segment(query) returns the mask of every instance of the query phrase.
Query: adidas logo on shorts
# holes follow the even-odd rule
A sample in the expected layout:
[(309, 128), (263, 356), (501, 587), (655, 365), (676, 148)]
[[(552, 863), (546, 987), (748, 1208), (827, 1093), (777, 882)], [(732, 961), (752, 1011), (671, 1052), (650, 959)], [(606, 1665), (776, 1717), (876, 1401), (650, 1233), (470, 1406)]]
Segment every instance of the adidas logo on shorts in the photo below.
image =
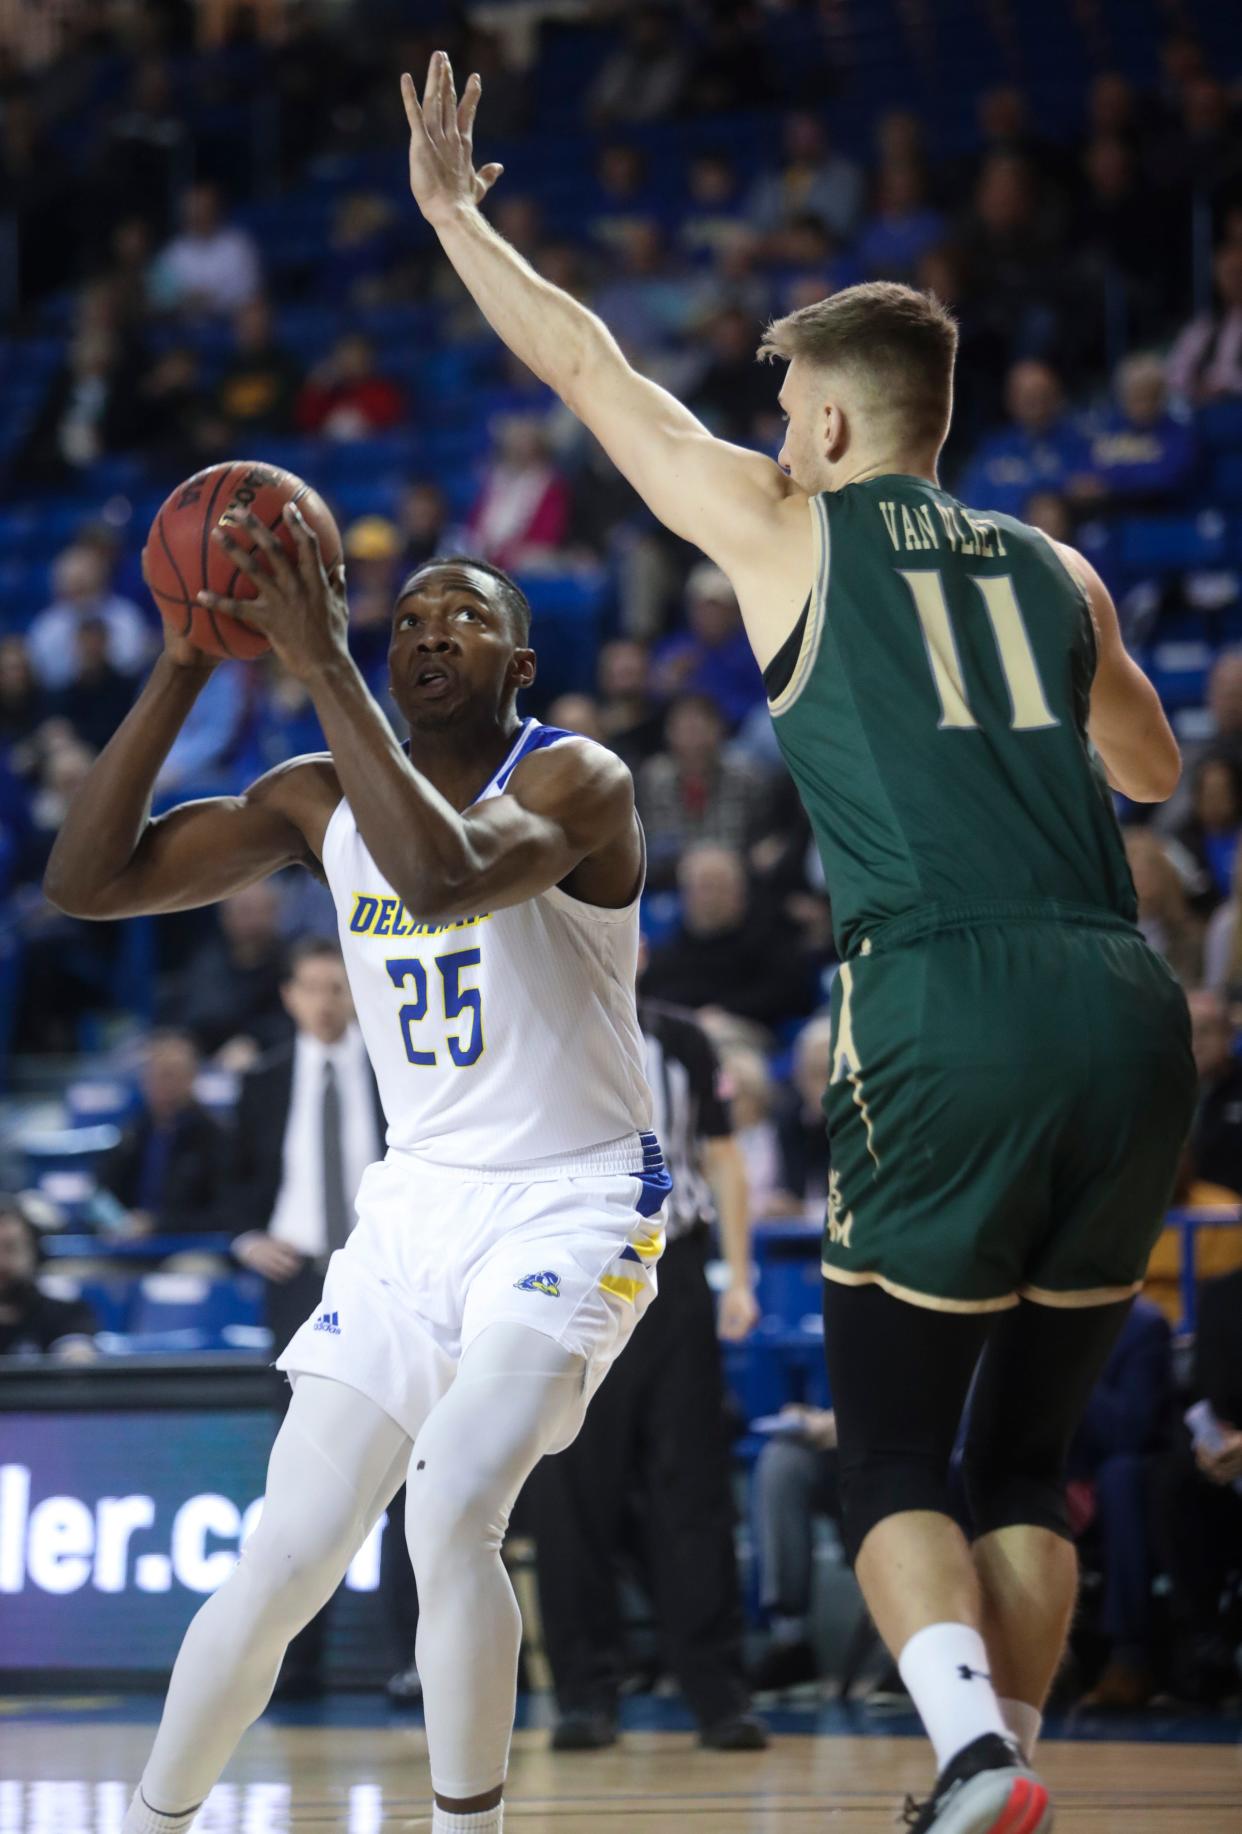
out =
[(549, 1297), (560, 1298), (560, 1282), (558, 1273), (550, 1271), (540, 1271), (526, 1276), (515, 1283), (515, 1289), (524, 1291), (539, 1292)]
[(313, 1328), (317, 1332), (324, 1332), (336, 1335), (340, 1334), (339, 1316), (337, 1310), (329, 1311), (325, 1310), (315, 1320)]

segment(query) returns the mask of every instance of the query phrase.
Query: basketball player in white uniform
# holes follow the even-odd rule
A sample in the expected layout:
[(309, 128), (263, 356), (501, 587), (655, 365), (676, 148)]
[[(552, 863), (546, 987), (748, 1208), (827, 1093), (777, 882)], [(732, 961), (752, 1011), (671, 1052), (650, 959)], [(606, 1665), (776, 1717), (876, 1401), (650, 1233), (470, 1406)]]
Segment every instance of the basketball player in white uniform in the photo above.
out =
[(356, 1228), (329, 1264), (322, 1301), (279, 1359), (295, 1389), (271, 1456), (263, 1514), (231, 1577), (194, 1618), (178, 1656), (155, 1746), (123, 1825), (124, 1834), (181, 1834), (270, 1695), (289, 1639), (321, 1608), (400, 1483), (407, 1482), (407, 1534), (421, 1601), (416, 1658), (424, 1686), (436, 1834), (499, 1831), (516, 1685), (521, 1618), (500, 1554), (512, 1501), (537, 1460), (573, 1441), (591, 1395), (654, 1295), (668, 1177), (651, 1126), (634, 994), (643, 849), (628, 771), (604, 747), (517, 716), (514, 697), (534, 676), (527, 601), (508, 577), (473, 561), (431, 562), (406, 581), (393, 613), (391, 689), (411, 729), (407, 755), (348, 657), (342, 580), (325, 576), (313, 534), (292, 509), (297, 565), (253, 518), (246, 529), (269, 556), (266, 571), (224, 530), (217, 535), (259, 592), (236, 611), (267, 633), (281, 661), (308, 685), (332, 751), (273, 770), (241, 797), (186, 804), (152, 822), (147, 811), (156, 773), (211, 670), (203, 655), (172, 635), (135, 707), (94, 766), (62, 828), (46, 875), (48, 896), (77, 916), (110, 918), (202, 906), (293, 862), (323, 871), (335, 901), (349, 980), (388, 1118), (388, 1153), (362, 1179)]

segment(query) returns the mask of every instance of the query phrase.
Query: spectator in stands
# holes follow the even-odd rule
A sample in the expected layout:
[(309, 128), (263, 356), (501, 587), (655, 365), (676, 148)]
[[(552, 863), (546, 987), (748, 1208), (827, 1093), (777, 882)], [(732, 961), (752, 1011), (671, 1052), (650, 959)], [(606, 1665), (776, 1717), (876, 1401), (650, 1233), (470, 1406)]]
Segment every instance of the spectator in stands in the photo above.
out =
[(734, 1125), (734, 1135), (745, 1164), (752, 1218), (768, 1217), (778, 1213), (773, 1203), (779, 1191), (780, 1165), (779, 1143), (773, 1115), (776, 1103), (776, 1088), (762, 1053), (739, 1043), (722, 1050), (723, 1087), (729, 1099)]
[(1053, 223), (1043, 203), (1037, 177), (1028, 159), (1010, 152), (998, 152), (985, 159), (976, 184), (971, 209), (962, 227), (960, 242), (980, 314), (1003, 337), (1010, 354), (1019, 358), (1041, 358), (1057, 347), (1062, 322), (1063, 256)]
[(141, 57), (133, 67), (128, 94), (122, 108), (109, 119), (97, 153), (100, 200), (105, 210), (128, 209), (163, 225), (174, 186), (192, 165), (193, 156), (183, 112), (177, 105), (169, 62), (163, 55), (152, 53)]
[(92, 751), (101, 750), (126, 715), (134, 699), (134, 679), (114, 666), (109, 659), (109, 630), (102, 617), (88, 617), (78, 624), (74, 633), (74, 677), (50, 699), (50, 715), (65, 720)]
[(669, 638), (657, 651), (654, 660), (654, 682), (657, 693), (667, 698), (680, 694), (705, 695), (715, 701), (731, 730), (764, 698), (762, 678), (745, 635), (735, 593), (723, 572), (706, 560), (693, 567), (685, 586), (686, 630)]
[(1066, 416), (1063, 388), (1058, 374), (1046, 363), (1027, 359), (1012, 366), (1006, 379), (1006, 404), (1010, 425), (986, 438), (972, 459), (961, 482), (960, 494), (968, 504), (1020, 516), (1028, 498), (1037, 490), (1059, 490), (1086, 470), (1088, 455), (1085, 440)]
[(261, 272), (258, 253), (250, 235), (225, 221), (220, 193), (214, 185), (200, 182), (187, 189), (181, 203), (181, 230), (157, 256), (152, 276), (152, 300), (157, 308), (181, 317), (226, 316), (235, 312), (261, 291)]
[(194, 1235), (217, 1227), (225, 1143), (222, 1127), (195, 1101), (194, 1088), (200, 1060), (194, 1040), (185, 1032), (166, 1030), (154, 1033), (146, 1044), (141, 1077), (141, 1106), (138, 1118), (126, 1127), (118, 1144), (105, 1155), (97, 1172), (100, 1186), (111, 1193), (127, 1212), (125, 1232), (130, 1235)]
[(180, 989), (170, 1005), (170, 1017), (193, 1037), (201, 1050), (235, 1071), (247, 1069), (263, 1051), (287, 1040), (292, 1026), (282, 997), (285, 951), (279, 925), (281, 900), (270, 879), (243, 889), (217, 906), (219, 933), (195, 951), (181, 979)]
[(1114, 132), (1104, 132), (1090, 139), (1083, 155), (1076, 238), (1083, 277), (1098, 286), (1123, 288), (1122, 297), (1131, 319), (1131, 338), (1159, 334), (1170, 277), (1170, 225), (1140, 170), (1136, 147)]
[(693, 1008), (719, 1010), (772, 1029), (806, 1010), (808, 977), (791, 934), (781, 922), (755, 908), (749, 898), (744, 860), (739, 850), (704, 841), (688, 846), (679, 860), (677, 879), (682, 909), (678, 928), (669, 940), (653, 951), (642, 985), (645, 996)]
[(234, 1236), (233, 1253), (241, 1264), (265, 1278), (267, 1317), (278, 1354), (319, 1300), (327, 1257), (344, 1242), (354, 1222), (353, 1196), (367, 1166), (382, 1157), (385, 1126), (376, 1083), (357, 1024), (339, 945), (327, 938), (307, 937), (292, 945), (282, 979), (281, 996), (295, 1035), (256, 1061), (242, 1079), (221, 1206), (221, 1220)]
[(62, 551), (54, 563), (52, 575), (53, 601), (32, 620), (27, 639), (32, 665), (43, 688), (61, 690), (72, 682), (77, 664), (77, 631), (86, 622), (103, 622), (108, 634), (107, 659), (123, 675), (134, 676), (143, 668), (153, 650), (152, 630), (136, 604), (110, 591), (107, 560), (98, 546), (76, 543)]
[(1192, 1042), (1199, 1079), (1199, 1101), (1191, 1136), (1192, 1161), (1196, 1175), (1242, 1197), (1242, 1061), (1236, 1054), (1236, 1036), (1226, 1007), (1219, 995), (1205, 988), (1191, 991), (1188, 997), (1192, 1023)]
[(72, 1300), (54, 1298), (40, 1290), (38, 1279), (42, 1248), (40, 1233), (23, 1209), (19, 1198), (0, 1195), (0, 1357), (50, 1354), (64, 1361), (86, 1361), (94, 1354), (93, 1335), (98, 1327), (92, 1307), (80, 1298)]
[(401, 256), (403, 247), (391, 201), (376, 192), (350, 192), (341, 198), (336, 207), (329, 239), (330, 256), (323, 273), (332, 296), (344, 305), (360, 307), (382, 303), (392, 290), (388, 281)]
[(875, 178), (873, 215), (863, 226), (857, 242), (856, 255), (864, 276), (910, 282), (923, 255), (945, 238), (947, 227), (942, 213), (928, 204), (925, 170), (915, 161), (909, 158), (885, 162)]
[(1207, 694), (1208, 730), (1203, 737), (1182, 744), (1183, 766), (1181, 782), (1173, 796), (1155, 815), (1154, 826), (1161, 833), (1175, 833), (1193, 814), (1193, 786), (1197, 765), (1209, 756), (1226, 755), (1242, 761), (1242, 648), (1223, 649), (1216, 658), (1208, 675)]
[(647, 219), (655, 202), (642, 150), (625, 141), (609, 141), (600, 148), (594, 166), (594, 195), (587, 207), (586, 227), (593, 242), (604, 249), (617, 250), (626, 231), (634, 222)]
[(725, 152), (705, 151), (692, 158), (687, 173), (687, 202), (678, 230), (678, 243), (694, 264), (713, 263), (736, 246), (740, 239), (751, 234), (745, 220), (742, 189), (735, 164)]
[(753, 764), (726, 750), (724, 720), (715, 700), (701, 692), (680, 696), (669, 709), (666, 721), (666, 750), (648, 759), (639, 769), (636, 784), (637, 803), (645, 829), (649, 861), (648, 884), (662, 889), (672, 883), (682, 851), (697, 841), (712, 841), (743, 852), (757, 836), (770, 802), (769, 778)]
[(557, 696), (548, 706), (545, 722), (550, 726), (577, 733), (601, 743), (605, 741), (600, 723), (598, 705), (591, 695), (576, 691), (570, 691)]
[(401, 552), (401, 533), (396, 524), (381, 515), (366, 515), (349, 524), (342, 540), (347, 567), (350, 650), (373, 692), (382, 699), (386, 692), (388, 650), (391, 638), (393, 606), (405, 563)]
[(223, 455), (229, 435), (227, 425), (213, 414), (210, 396), (203, 384), (201, 356), (195, 344), (188, 340), (161, 351), (138, 382), (134, 407), (136, 426), (135, 440), (155, 469), (183, 475)]
[(687, 77), (687, 58), (673, 10), (661, 4), (641, 4), (626, 10), (620, 44), (606, 57), (586, 95), (587, 121), (597, 129), (618, 123), (635, 124), (667, 119), (673, 114)]
[(438, 483), (430, 480), (418, 480), (404, 487), (397, 509), (397, 525), (402, 546), (402, 566), (407, 572), (461, 545), (451, 537), (451, 512), (447, 497)]
[(777, 1111), (777, 1133), (780, 1162), (778, 1191), (772, 1196), (773, 1211), (791, 1216), (819, 1217), (822, 1213), (828, 1190), (829, 1146), (823, 1103), (831, 1070), (832, 1020), (826, 1012), (809, 1020), (799, 1031), (794, 1050), (791, 1084), (788, 1098)]
[(1168, 360), (1168, 383), (1173, 395), (1197, 407), (1222, 398), (1242, 395), (1242, 243), (1228, 243), (1218, 250), (1214, 261), (1215, 301), (1211, 310), (1192, 319), (1175, 341)]
[(1132, 509), (1166, 509), (1179, 502), (1193, 478), (1198, 458), (1197, 438), (1186, 420), (1169, 413), (1164, 361), (1154, 354), (1137, 354), (1122, 361), (1115, 376), (1116, 405), (1088, 435), (1085, 469), (1079, 479), (1071, 481), (1076, 501), (1097, 511), (1119, 512)]
[(354, 331), (339, 338), (327, 357), (313, 371), (297, 397), (297, 424), (302, 431), (341, 441), (359, 440), (394, 429), (406, 419), (407, 401), (401, 386), (377, 371), (374, 348), (369, 338)]
[(835, 1413), (830, 1410), (792, 1403), (781, 1410), (781, 1424), (767, 1440), (754, 1469), (752, 1505), (760, 1603), (769, 1627), (770, 1639), (750, 1671), (750, 1683), (756, 1693), (787, 1690), (815, 1682), (821, 1674), (811, 1635), (811, 1618), (815, 1523), (819, 1517), (840, 1525), (841, 1513)]
[(808, 212), (820, 219), (840, 241), (852, 238), (865, 201), (865, 182), (858, 164), (831, 149), (821, 115), (803, 110), (788, 116), (784, 126), (784, 157), (779, 169), (758, 176), (747, 200), (748, 218), (761, 237), (776, 238), (795, 216)]
[(1174, 1691), (1184, 1698), (1211, 1705), (1238, 1690), (1234, 1637), (1228, 1635), (1220, 1604), (1229, 1578), (1236, 1573), (1242, 1540), (1242, 1315), (1242, 1271), (1205, 1283), (1200, 1291), (1191, 1393), (1199, 1407), (1194, 1441), (1180, 1433), (1162, 1480), (1161, 1516), (1172, 1590), (1170, 1603), (1177, 1640), (1174, 1663)]
[(24, 775), (34, 764), (28, 743), (51, 713), (52, 699), (38, 683), (26, 637), (11, 635), (0, 638), (0, 746), (7, 755), (10, 767)]
[(1188, 988), (1201, 984), (1203, 964), (1203, 924), (1190, 908), (1185, 886), (1159, 838), (1148, 829), (1131, 827), (1125, 830), (1125, 847), (1137, 896), (1139, 928), (1151, 946), (1164, 956), (1176, 977)]
[(503, 417), (499, 425), (495, 454), (486, 467), (480, 492), (470, 512), (467, 525), (471, 542), (482, 557), (511, 572), (530, 567), (549, 567), (569, 535), (570, 492), (567, 482), (553, 462), (546, 423), (534, 414)]
[(134, 392), (139, 376), (134, 358), (111, 327), (100, 325), (80, 328), (69, 345), (66, 361), (53, 383), (26, 442), (16, 469), (28, 485), (65, 485), (76, 478), (89, 475), (89, 468), (104, 456), (130, 448), (142, 432), (135, 413)]
[(600, 723), (605, 742), (635, 771), (662, 747), (663, 717), (652, 689), (650, 652), (645, 645), (628, 638), (618, 638), (602, 645), (598, 656), (596, 681)]
[(244, 440), (248, 435), (283, 434), (291, 428), (301, 376), (299, 365), (277, 340), (271, 305), (258, 295), (239, 310), (233, 320), (234, 350), (213, 392), (212, 407), (223, 424), (226, 441)]
[(756, 326), (748, 313), (734, 306), (727, 306), (709, 321), (703, 332), (704, 369), (687, 400), (691, 407), (719, 437), (742, 443), (752, 442), (760, 421), (773, 414), (772, 380), (765, 367), (755, 362)]
[(1088, 1539), (1087, 1565), (1097, 1565), (1103, 1580), (1100, 1627), (1108, 1648), (1106, 1665), (1081, 1705), (1094, 1709), (1131, 1711), (1146, 1705), (1154, 1693), (1152, 1599), (1156, 1562), (1150, 1527), (1158, 1465), (1170, 1439), (1173, 1397), (1172, 1337), (1168, 1322), (1155, 1304), (1137, 1299), (1092, 1395), (1069, 1454), (1070, 1509), (1078, 1540)]
[(1177, 840), (1196, 870), (1193, 886), (1197, 908), (1208, 912), (1229, 895), (1232, 887), (1242, 813), (1242, 762), (1227, 751), (1199, 759), (1192, 772), (1190, 816), (1177, 832)]
[(227, 662), (217, 665), (181, 727), (156, 779), (157, 800), (231, 792), (240, 787), (231, 768), (243, 739), (255, 680), (242, 663)]
[(1090, 132), (1096, 135), (1115, 135), (1130, 145), (1137, 144), (1141, 129), (1137, 99), (1133, 84), (1125, 74), (1114, 69), (1100, 72), (1090, 82), (1087, 93), (1087, 120)]
[[(1235, 852), (1232, 884), (1229, 898), (1212, 915), (1208, 923), (1204, 947), (1204, 986), (1231, 1006), (1242, 1007), (1242, 924), (1238, 921), (1242, 910), (1242, 848)], [(0, 651), (0, 666), (4, 658)]]

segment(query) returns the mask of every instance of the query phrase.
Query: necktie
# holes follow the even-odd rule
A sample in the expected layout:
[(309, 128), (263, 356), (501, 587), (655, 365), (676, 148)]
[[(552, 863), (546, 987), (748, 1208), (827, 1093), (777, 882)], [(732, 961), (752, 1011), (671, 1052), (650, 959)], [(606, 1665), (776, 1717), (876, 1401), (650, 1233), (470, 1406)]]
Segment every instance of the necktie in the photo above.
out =
[(322, 1103), (322, 1129), (323, 1205), (327, 1253), (344, 1246), (350, 1229), (350, 1210), (344, 1178), (341, 1101), (334, 1064), (329, 1060), (324, 1067)]

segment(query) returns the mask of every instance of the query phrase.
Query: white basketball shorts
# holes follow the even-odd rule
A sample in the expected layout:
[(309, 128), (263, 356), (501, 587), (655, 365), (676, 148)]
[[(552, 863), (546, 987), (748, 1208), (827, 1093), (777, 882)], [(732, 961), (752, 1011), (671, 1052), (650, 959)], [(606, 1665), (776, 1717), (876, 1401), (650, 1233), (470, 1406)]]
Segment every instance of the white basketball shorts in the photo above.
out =
[(582, 1406), (566, 1443), (577, 1433), (587, 1403), (657, 1292), (656, 1267), (664, 1242), (661, 1210), (672, 1185), (654, 1134), (641, 1135), (641, 1169), (634, 1172), (559, 1173), (521, 1181), (435, 1165), (395, 1151), (366, 1170), (356, 1198), (357, 1222), (345, 1246), (329, 1259), (321, 1304), (294, 1336), (276, 1364), (293, 1379), (303, 1373), (335, 1378), (370, 1397), (415, 1439), (430, 1409), (451, 1384), (460, 1357), (479, 1332), (494, 1322), (520, 1323), (552, 1338), (586, 1363)]

